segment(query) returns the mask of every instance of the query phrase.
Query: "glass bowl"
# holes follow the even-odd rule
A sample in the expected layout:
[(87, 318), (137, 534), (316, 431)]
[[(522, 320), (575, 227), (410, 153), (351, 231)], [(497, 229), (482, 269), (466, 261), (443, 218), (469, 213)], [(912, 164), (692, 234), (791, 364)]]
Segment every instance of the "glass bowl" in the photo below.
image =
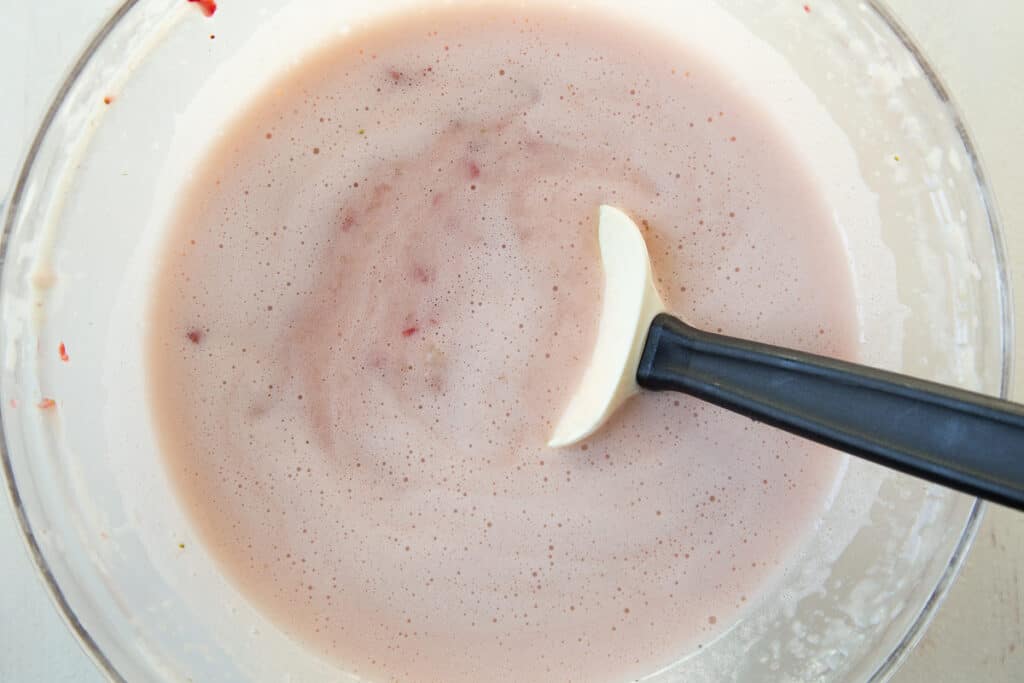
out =
[[(148, 414), (141, 351), (150, 256), (158, 246), (177, 183), (236, 106), (300, 53), (356, 23), (415, 1), (227, 0), (211, 19), (185, 0), (128, 0), (88, 45), (50, 106), (9, 197), (2, 243), (2, 457), (7, 487), (30, 552), (69, 626), (101, 669), (113, 680), (355, 680), (266, 621), (222, 576), (196, 537), (167, 485)], [(688, 3), (592, 0), (675, 31), (695, 16), (728, 25), (737, 38), (722, 59), (762, 59), (779, 73), (778, 79), (747, 82), (804, 133), (803, 108), (815, 108), (844, 148), (813, 147), (852, 261), (861, 306), (861, 354), (866, 362), (1005, 397), (1012, 335), (1006, 267), (996, 215), (975, 149), (942, 83), (892, 16), (880, 4), (817, 0), (807, 5), (751, 0)], [(877, 681), (887, 679), (920, 637), (959, 569), (981, 519), (980, 501), (852, 460), (827, 512), (791, 566), (734, 627), (648, 680), (673, 681)], [(828, 179), (857, 177), (853, 186)]]

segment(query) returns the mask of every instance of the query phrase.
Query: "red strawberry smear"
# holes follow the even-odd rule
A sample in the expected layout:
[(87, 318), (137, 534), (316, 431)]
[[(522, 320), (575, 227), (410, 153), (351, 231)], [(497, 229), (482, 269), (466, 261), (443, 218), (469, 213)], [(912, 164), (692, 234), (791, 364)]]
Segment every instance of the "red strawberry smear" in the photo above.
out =
[(200, 9), (206, 17), (212, 17), (217, 10), (217, 4), (216, 0), (188, 0), (188, 2), (198, 4)]
[(431, 274), (429, 270), (422, 266), (418, 265), (414, 267), (413, 276), (416, 281), (425, 284), (431, 282)]

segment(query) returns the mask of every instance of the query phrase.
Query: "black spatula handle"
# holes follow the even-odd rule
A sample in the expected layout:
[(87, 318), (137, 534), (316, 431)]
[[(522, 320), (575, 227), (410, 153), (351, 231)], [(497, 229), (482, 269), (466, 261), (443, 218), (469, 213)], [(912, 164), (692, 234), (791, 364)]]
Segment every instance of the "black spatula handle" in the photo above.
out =
[(1024, 511), (1024, 406), (959, 389), (841, 361), (701, 331), (667, 314), (660, 314), (651, 325), (637, 374), (637, 382), (646, 389), (679, 391), (818, 442), (928, 480)]

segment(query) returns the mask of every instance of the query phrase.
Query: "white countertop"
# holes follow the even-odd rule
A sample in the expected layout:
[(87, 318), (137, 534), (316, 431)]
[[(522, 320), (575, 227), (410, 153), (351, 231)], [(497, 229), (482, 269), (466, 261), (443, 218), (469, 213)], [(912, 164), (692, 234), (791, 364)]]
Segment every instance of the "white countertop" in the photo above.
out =
[[(1018, 328), (1024, 328), (1024, 100), (1024, 3), (1019, 0), (987, 0), (977, 3), (954, 0), (888, 0), (943, 77), (964, 112), (992, 182), (1006, 231), (1009, 257), (1016, 279)], [(1024, 681), (1024, 515), (991, 505), (965, 568), (920, 645), (893, 679), (898, 683), (941, 683), (947, 681)], [(96, 26), (119, 3), (115, 0), (0, 0), (0, 82), (6, 94), (0, 100), (0, 196), (4, 195), (28, 140), (57, 84)], [(0, 503), (0, 681), (97, 682), (103, 679), (65, 627), (34, 571), (7, 503)], [(1017, 331), (1015, 397), (1024, 400), (1024, 329)]]

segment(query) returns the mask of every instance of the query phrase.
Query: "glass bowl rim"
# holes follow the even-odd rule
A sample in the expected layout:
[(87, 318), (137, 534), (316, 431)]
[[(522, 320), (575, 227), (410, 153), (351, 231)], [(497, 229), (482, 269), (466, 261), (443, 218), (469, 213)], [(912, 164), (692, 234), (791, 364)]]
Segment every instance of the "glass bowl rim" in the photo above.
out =
[[(995, 261), (1002, 336), (1001, 341), (1000, 397), (1007, 398), (1013, 374), (1013, 309), (1003, 232), (993, 196), (976, 147), (965, 125), (962, 113), (949, 94), (949, 90), (906, 29), (881, 0), (864, 0), (864, 5), (883, 22), (919, 66), (939, 100), (947, 106), (957, 133), (968, 157), (985, 209)], [(7, 205), (0, 240), (0, 278), (7, 264), (7, 248), (27, 185), (33, 174), (39, 152), (71, 90), (90, 61), (124, 17), (137, 5), (146, 0), (125, 0), (96, 31), (68, 72), (50, 103), (21, 165)], [(15, 479), (2, 420), (0, 420), (0, 461), (10, 503), (28, 551), (42, 581), (65, 623), (102, 674), (112, 681), (127, 681), (81, 621), (61, 589), (43, 554), (26, 511)], [(981, 499), (974, 499), (963, 532), (939, 580), (916, 617), (895, 647), (878, 666), (868, 679), (869, 683), (881, 683), (889, 680), (923, 636), (959, 573), (973, 543), (984, 514), (985, 504)]]

